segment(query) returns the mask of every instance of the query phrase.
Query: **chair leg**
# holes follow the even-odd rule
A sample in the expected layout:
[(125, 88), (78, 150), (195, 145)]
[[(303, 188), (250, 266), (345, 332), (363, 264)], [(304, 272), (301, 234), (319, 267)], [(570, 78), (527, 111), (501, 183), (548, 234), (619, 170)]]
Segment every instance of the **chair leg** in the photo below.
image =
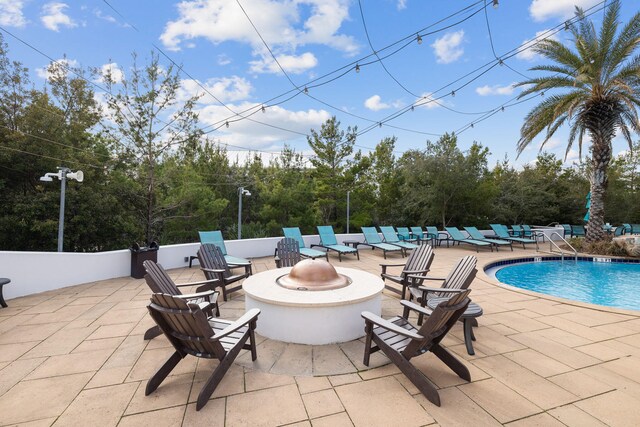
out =
[(227, 291), (226, 286), (222, 285), (224, 286), (221, 286), (223, 295), (223, 301), (227, 301)]
[(143, 339), (145, 340), (149, 340), (154, 338), (162, 334), (162, 332), (160, 328), (156, 325), (148, 329), (145, 333)]
[(365, 366), (369, 366), (371, 349), (371, 340), (373, 328), (372, 324), (370, 322), (366, 322), (365, 327), (366, 338), (365, 341), (365, 348), (364, 352), (363, 363)]
[(434, 345), (430, 350), (444, 363), (460, 377), (467, 381), (471, 381), (470, 373), (467, 367), (461, 362), (452, 354), (448, 351), (439, 345)]
[(249, 332), (250, 336), (249, 338), (251, 347), (251, 351), (252, 361), (255, 361), (257, 358), (257, 354), (255, 336), (256, 321), (255, 321), (250, 324), (249, 328)]
[(146, 386), (145, 395), (148, 395), (157, 389), (162, 382), (182, 359), (184, 357), (176, 351), (163, 365), (149, 380)]
[(2, 290), (4, 286), (0, 285), (0, 305), (5, 308), (9, 307), (4, 299)]

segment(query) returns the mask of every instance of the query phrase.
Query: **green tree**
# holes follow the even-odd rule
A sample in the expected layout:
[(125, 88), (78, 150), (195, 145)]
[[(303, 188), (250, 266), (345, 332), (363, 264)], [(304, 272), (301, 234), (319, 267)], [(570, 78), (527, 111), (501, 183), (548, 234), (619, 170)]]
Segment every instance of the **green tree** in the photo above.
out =
[(541, 93), (556, 89), (564, 89), (565, 93), (549, 96), (529, 112), (521, 129), (521, 136), (517, 146), (519, 154), (542, 132), (546, 130), (543, 146), (565, 122), (571, 124), (567, 149), (567, 153), (577, 139), (580, 151), (585, 134), (591, 138), (591, 207), (586, 240), (592, 242), (604, 238), (605, 198), (608, 182), (608, 168), (612, 155), (612, 140), (618, 128), (631, 147), (631, 132), (640, 133), (640, 126), (636, 109), (640, 104), (640, 60), (634, 54), (640, 44), (640, 13), (636, 13), (618, 33), (620, 4), (616, 0), (610, 4), (598, 35), (593, 23), (587, 21), (583, 11), (578, 8), (576, 14), (578, 21), (569, 28), (573, 38), (573, 46), (566, 46), (560, 42), (548, 39), (542, 41), (533, 49), (555, 64), (532, 67), (532, 70), (550, 72), (554, 75), (525, 80), (518, 85), (532, 85), (520, 94), (521, 98), (533, 93)]

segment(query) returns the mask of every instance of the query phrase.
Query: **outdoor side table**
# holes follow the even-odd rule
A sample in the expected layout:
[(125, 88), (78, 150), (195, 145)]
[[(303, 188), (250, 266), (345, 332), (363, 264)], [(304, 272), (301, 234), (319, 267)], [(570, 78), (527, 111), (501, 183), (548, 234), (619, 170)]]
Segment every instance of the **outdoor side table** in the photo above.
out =
[(344, 240), (343, 243), (346, 246), (352, 246), (352, 247), (357, 249), (358, 244), (362, 242), (354, 240)]
[(11, 280), (7, 278), (0, 278), (0, 304), (1, 306), (6, 308), (8, 306), (4, 299), (3, 294), (3, 286), (11, 282)]
[[(464, 313), (460, 316), (459, 320), (463, 322), (463, 326), (466, 349), (469, 355), (474, 355), (475, 353), (472, 345), (472, 341), (475, 341), (475, 336), (471, 327), (478, 325), (476, 318), (481, 316), (483, 312), (482, 308), (477, 304), (471, 301)], [(427, 306), (431, 309), (435, 309), (439, 303), (448, 299), (449, 298), (435, 297), (427, 300)]]

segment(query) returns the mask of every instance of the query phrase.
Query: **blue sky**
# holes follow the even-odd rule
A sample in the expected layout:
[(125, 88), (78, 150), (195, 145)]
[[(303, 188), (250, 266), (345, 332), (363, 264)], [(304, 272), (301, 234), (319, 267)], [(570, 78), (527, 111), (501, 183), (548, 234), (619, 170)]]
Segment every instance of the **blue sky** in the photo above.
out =
[[(516, 161), (516, 144), (525, 113), (535, 105), (537, 98), (511, 107), (519, 91), (511, 85), (535, 74), (527, 70), (542, 61), (523, 42), (547, 35), (565, 41), (569, 35), (566, 31), (548, 32), (573, 16), (574, 6), (602, 8), (598, 0), (500, 0), (496, 9), (489, 0), (485, 18), (484, 1), (372, 0), (215, 0), (154, 1), (148, 0), (68, 1), (0, 0), (0, 26), (33, 46), (29, 47), (4, 32), (11, 58), (23, 62), (30, 70), (36, 87), (44, 86), (48, 59), (32, 48), (36, 48), (56, 60), (65, 56), (72, 66), (110, 68), (126, 78), (135, 50), (142, 64), (155, 46), (162, 50), (161, 63), (170, 65), (165, 55), (183, 66), (181, 97), (204, 93), (197, 106), (202, 127), (220, 127), (208, 136), (229, 146), (229, 151), (248, 149), (277, 153), (285, 143), (301, 151), (308, 152), (305, 134), (335, 114), (344, 128), (358, 126), (357, 146), (366, 152), (384, 137), (397, 136), (397, 155), (409, 149), (424, 147), (425, 141), (445, 132), (457, 131), (462, 149), (477, 141), (491, 149), (491, 164), (507, 155), (515, 165), (535, 160), (541, 138)], [(549, 150), (563, 158), (566, 145), (566, 132), (560, 132), (548, 144)], [(625, 22), (637, 9), (636, 1), (622, 0), (622, 18)], [(266, 107), (246, 120), (234, 113), (246, 110), (254, 111)], [(487, 18), (496, 54), (505, 65), (497, 65), (488, 34)], [(613, 153), (626, 150), (626, 143), (616, 138)], [(484, 74), (467, 74), (479, 68), (495, 65)], [(600, 10), (590, 17), (599, 25), (604, 13)], [(577, 152), (569, 153), (568, 164), (577, 159)], [(486, 112), (498, 111), (483, 121)], [(504, 56), (521, 49), (517, 56)]]

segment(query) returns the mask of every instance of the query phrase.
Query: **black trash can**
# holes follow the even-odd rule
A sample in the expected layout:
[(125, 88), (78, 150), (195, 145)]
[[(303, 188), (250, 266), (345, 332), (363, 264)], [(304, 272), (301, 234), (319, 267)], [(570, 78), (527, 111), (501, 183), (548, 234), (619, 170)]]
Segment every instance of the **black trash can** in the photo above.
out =
[(151, 260), (157, 263), (157, 254), (159, 247), (156, 242), (152, 242), (148, 247), (141, 247), (136, 243), (130, 248), (131, 254), (131, 278), (140, 279), (144, 277), (146, 271), (142, 263), (147, 260)]

